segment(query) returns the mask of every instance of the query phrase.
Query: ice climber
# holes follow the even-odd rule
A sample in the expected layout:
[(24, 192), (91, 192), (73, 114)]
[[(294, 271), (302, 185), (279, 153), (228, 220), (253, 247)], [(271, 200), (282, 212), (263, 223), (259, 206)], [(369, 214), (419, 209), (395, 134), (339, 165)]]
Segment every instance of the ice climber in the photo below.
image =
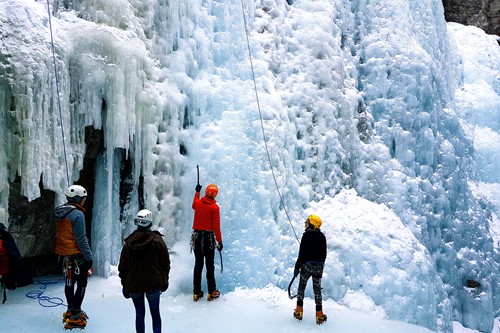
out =
[(54, 209), (54, 217), (56, 225), (56, 244), (55, 251), (60, 257), (62, 264), (65, 277), (65, 286), (64, 290), (67, 303), (67, 311), (63, 313), (63, 320), (65, 329), (82, 328), (86, 326), (88, 317), (85, 312), (81, 309), (85, 294), (89, 272), (93, 265), (93, 258), (91, 249), (86, 234), (85, 210), (84, 205), (87, 198), (87, 192), (85, 188), (79, 185), (71, 185), (65, 192), (67, 203)]
[(305, 231), (303, 234), (300, 245), (298, 258), (295, 265), (294, 274), (295, 278), (300, 272), (300, 278), (298, 288), (296, 309), (293, 314), (296, 319), (302, 320), (303, 316), (303, 305), (304, 293), (308, 279), (312, 276), (314, 294), (316, 310), (316, 324), (322, 324), (327, 320), (327, 316), (323, 314), (322, 307), (321, 280), (325, 261), (327, 254), (327, 248), (326, 239), (320, 228), (322, 224), (322, 220), (316, 215), (310, 215), (305, 221)]
[(205, 190), (205, 196), (200, 199), (200, 193), (202, 186), (197, 184), (195, 189), (195, 193), (192, 205), (194, 212), (193, 232), (191, 239), (191, 248), (193, 249), (195, 257), (195, 263), (193, 277), (193, 300), (197, 301), (203, 298), (204, 294), (201, 287), (202, 274), (204, 263), (206, 267), (206, 276), (208, 292), (207, 299), (209, 301), (216, 299), (220, 296), (220, 292), (217, 290), (214, 272), (215, 271), (214, 260), (216, 247), (219, 252), (223, 250), (222, 236), (220, 226), (220, 211), (215, 199), (218, 193), (218, 187), (214, 184), (209, 184)]
[(147, 299), (152, 320), (153, 333), (160, 333), (162, 328), (160, 312), (160, 294), (168, 289), (169, 284), (170, 258), (168, 250), (160, 232), (151, 230), (153, 220), (151, 211), (144, 209), (138, 212), (133, 223), (138, 227), (133, 233), (126, 238), (120, 257), (118, 269), (123, 289), (123, 294), (126, 299), (131, 298), (135, 308), (136, 315), (135, 324), (137, 333), (145, 333), (145, 298)]

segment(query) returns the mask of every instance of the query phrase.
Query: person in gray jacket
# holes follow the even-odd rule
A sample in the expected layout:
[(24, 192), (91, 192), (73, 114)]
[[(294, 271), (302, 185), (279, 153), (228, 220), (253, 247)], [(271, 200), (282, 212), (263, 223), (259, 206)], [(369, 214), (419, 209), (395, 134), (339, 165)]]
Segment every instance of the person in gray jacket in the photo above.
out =
[(152, 319), (153, 333), (161, 333), (160, 298), (160, 294), (168, 289), (169, 282), (170, 259), (167, 247), (159, 231), (151, 231), (152, 221), (152, 212), (144, 208), (138, 212), (134, 222), (137, 228), (130, 236), (126, 238), (121, 254), (118, 268), (122, 286), (124, 298), (132, 298), (136, 313), (136, 317), (135, 324), (137, 333), (145, 333), (145, 305), (144, 296), (148, 301), (149, 307)]
[(63, 320), (65, 329), (82, 328), (86, 326), (88, 317), (81, 308), (84, 298), (87, 285), (88, 273), (91, 269), (93, 265), (93, 258), (89, 243), (86, 235), (85, 210), (84, 206), (87, 198), (87, 192), (84, 187), (77, 185), (71, 185), (65, 192), (67, 203), (54, 209), (54, 218), (56, 222), (56, 243), (55, 252), (62, 258), (62, 262), (65, 279), (65, 288), (64, 290), (67, 302), (67, 311), (63, 313)]

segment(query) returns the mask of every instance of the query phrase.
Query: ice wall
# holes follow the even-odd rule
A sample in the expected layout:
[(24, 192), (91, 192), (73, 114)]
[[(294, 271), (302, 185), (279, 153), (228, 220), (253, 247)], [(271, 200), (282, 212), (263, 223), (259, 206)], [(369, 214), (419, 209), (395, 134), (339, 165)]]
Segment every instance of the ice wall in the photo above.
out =
[[(481, 322), (468, 321), (486, 331), (498, 304), (498, 263), (489, 261), (494, 251), (491, 238), (484, 230), (489, 215), (471, 194), (466, 181), (474, 174), (474, 162), (471, 158), (472, 143), (457, 116), (452, 100), (462, 72), (449, 39), (440, 1), (294, 1), (292, 7), (284, 1), (128, 1), (123, 0), (51, 1), (63, 119), (58, 118), (47, 12), (42, 3), (27, 1), (2, 3), (1, 30), (8, 35), (1, 47), (0, 109), (0, 139), (5, 139), (7, 149), (0, 151), (0, 215), (7, 211), (8, 183), (18, 173), (23, 179), (23, 194), (32, 200), (39, 195), (38, 180), (61, 196), (66, 185), (60, 125), (66, 129), (71, 182), (83, 167), (85, 125), (105, 130), (105, 147), (97, 162), (92, 248), (96, 253), (97, 272), (106, 276), (117, 259), (122, 239), (133, 229), (132, 220), (142, 198), (168, 242), (186, 253), (192, 217), (190, 206), (196, 180), (196, 165), (200, 165), (202, 184), (218, 183), (228, 267), (220, 282), (229, 289), (239, 286), (261, 287), (271, 282), (285, 288), (298, 248), (287, 217), (297, 229), (312, 202), (323, 202), (345, 189), (355, 189), (364, 199), (389, 207), (411, 233), (417, 255), (423, 255), (436, 291), (442, 283), (447, 294), (414, 288), (417, 274), (401, 279), (399, 290), (412, 289), (399, 313), (391, 296), (375, 292), (376, 275), (392, 276), (382, 270), (362, 277), (373, 285), (365, 293), (392, 318), (408, 320), (447, 333), (450, 329), (445, 296), (450, 297), (454, 319), (481, 318)], [(135, 188), (126, 207), (117, 207), (119, 172), (124, 156), (131, 160), (134, 189), (143, 176), (144, 199)], [(483, 287), (479, 299), (463, 286), (468, 279), (479, 279)], [(432, 304), (429, 310), (410, 320), (412, 304)], [(332, 283), (324, 295), (339, 300), (344, 295)], [(254, 74), (248, 57), (246, 29), (249, 35)], [(340, 284), (345, 279), (330, 268), (329, 274)], [(259, 101), (257, 105), (253, 79), (255, 73)], [(284, 201), (277, 196), (275, 179)], [(341, 250), (338, 258), (348, 258)]]

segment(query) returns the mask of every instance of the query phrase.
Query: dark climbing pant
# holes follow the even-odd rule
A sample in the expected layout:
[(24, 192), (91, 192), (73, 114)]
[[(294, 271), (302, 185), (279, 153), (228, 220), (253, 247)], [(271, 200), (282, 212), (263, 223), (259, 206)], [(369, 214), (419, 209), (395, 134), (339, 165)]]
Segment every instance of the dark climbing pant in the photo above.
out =
[(135, 309), (136, 313), (136, 317), (135, 324), (137, 333), (145, 333), (145, 306), (144, 295), (148, 301), (150, 311), (152, 319), (153, 333), (161, 333), (161, 325), (162, 327), (160, 312), (160, 295), (161, 293), (159, 288), (150, 291), (137, 293), (133, 292), (130, 293)]
[(193, 231), (192, 242), (195, 258), (195, 263), (193, 277), (193, 293), (198, 294), (202, 291), (201, 284), (203, 267), (206, 266), (206, 276), (208, 291), (210, 293), (216, 290), (216, 284), (214, 272), (215, 270), (214, 260), (215, 254), (215, 239), (213, 231)]
[(83, 302), (88, 280), (88, 272), (90, 268), (84, 261), (83, 256), (77, 255), (75, 256), (67, 256), (63, 258), (63, 267), (65, 274), (65, 286), (64, 290), (68, 306), (68, 310), (81, 310), (81, 306)]
[(304, 294), (308, 279), (312, 276), (314, 296), (315, 300), (316, 307), (316, 311), (322, 311), (322, 305), (321, 282), (321, 276), (322, 278), (324, 264), (320, 263), (304, 263), (301, 268), (300, 279), (298, 287), (297, 305), (302, 307), (303, 305)]

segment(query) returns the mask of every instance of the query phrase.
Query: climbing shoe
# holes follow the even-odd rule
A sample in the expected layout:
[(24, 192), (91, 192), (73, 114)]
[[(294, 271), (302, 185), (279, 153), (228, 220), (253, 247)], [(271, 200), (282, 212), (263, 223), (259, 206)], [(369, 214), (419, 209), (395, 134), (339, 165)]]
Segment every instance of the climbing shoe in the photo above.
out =
[(327, 321), (327, 316), (321, 311), (317, 311), (316, 314), (316, 322), (319, 326), (320, 325)]
[(204, 294), (204, 292), (202, 291), (199, 293), (194, 293), (193, 296), (193, 301), (197, 302), (199, 300), (203, 298)]
[(303, 308), (301, 306), (297, 306), (293, 314), (295, 319), (296, 318), (298, 320), (302, 320), (303, 318)]
[(64, 327), (66, 329), (72, 329), (77, 328), (84, 329), (86, 326), (88, 317), (85, 312), (81, 311), (78, 312), (70, 315), (68, 319), (66, 319)]
[(214, 300), (220, 297), (220, 292), (217, 290), (214, 291), (210, 293), (208, 293), (207, 300), (210, 301)]

